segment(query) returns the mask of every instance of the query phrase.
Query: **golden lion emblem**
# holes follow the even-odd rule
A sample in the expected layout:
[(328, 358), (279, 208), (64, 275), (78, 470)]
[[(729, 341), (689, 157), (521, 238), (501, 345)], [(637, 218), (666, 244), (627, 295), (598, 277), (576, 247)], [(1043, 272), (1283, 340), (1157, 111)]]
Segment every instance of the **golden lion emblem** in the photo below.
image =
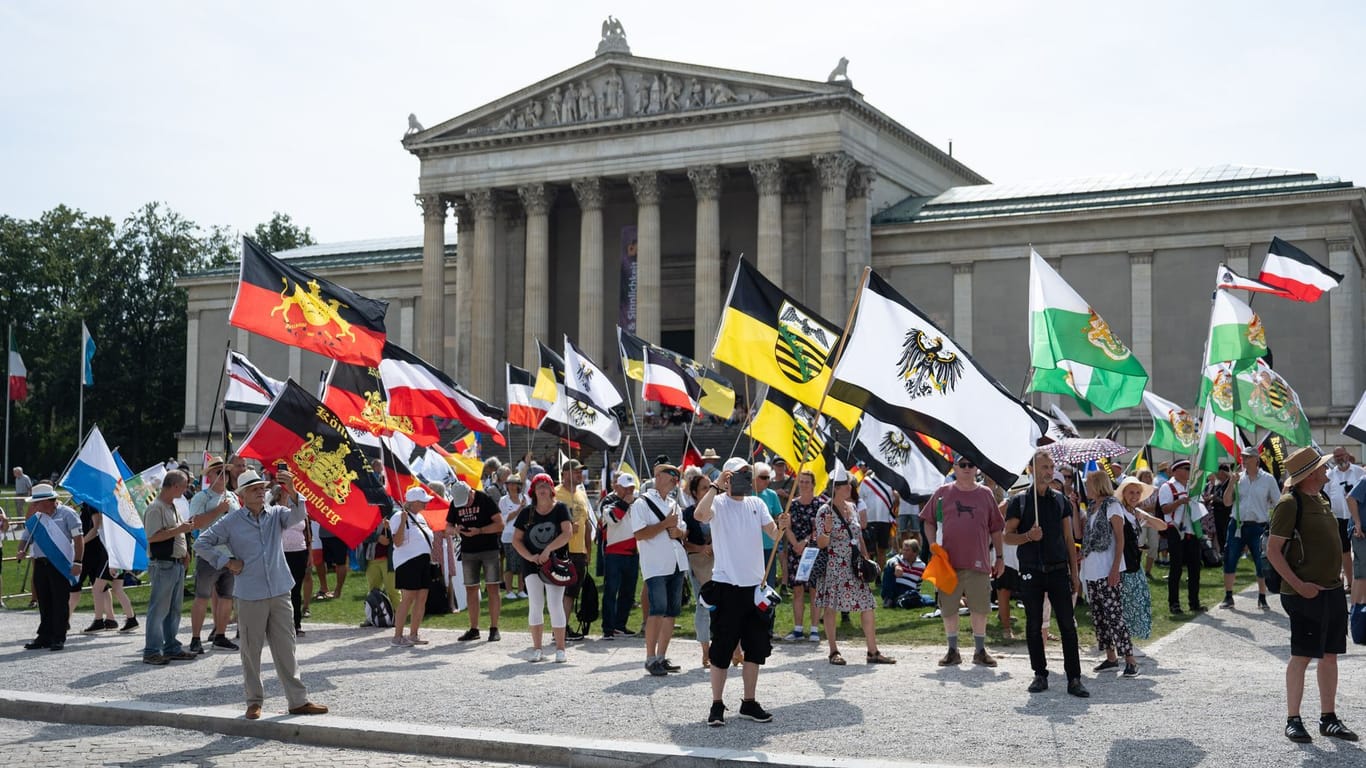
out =
[(1259, 315), (1254, 313), (1247, 327), (1246, 337), (1249, 343), (1254, 346), (1263, 349), (1267, 349), (1267, 342), (1264, 327)]
[(1219, 407), (1225, 411), (1232, 410), (1234, 401), (1233, 379), (1227, 367), (1220, 366), (1214, 376), (1212, 384), (1211, 396)]
[(1183, 446), (1193, 447), (1197, 441), (1198, 429), (1195, 420), (1185, 409), (1168, 410), (1167, 418), (1176, 438)]
[(1108, 324), (1092, 309), (1089, 309), (1089, 321), (1086, 333), (1088, 341), (1103, 352), (1109, 358), (1116, 361), (1123, 360), (1131, 356), (1130, 350), (1116, 338)]
[(357, 426), (373, 433), (396, 431), (411, 435), (414, 431), (414, 426), (412, 420), (405, 416), (400, 417), (389, 414), (387, 410), (387, 404), (382, 395), (376, 391), (367, 391), (364, 395), (366, 403), (360, 413), (359, 417), (353, 417), (347, 420)]
[[(277, 313), (281, 313), (287, 331), (298, 334), (323, 336), (333, 343), (344, 338), (356, 340), (351, 324), (340, 316), (340, 309), (350, 307), (335, 299), (325, 299), (316, 280), (309, 280), (307, 292), (297, 284), (291, 288), (288, 278), (281, 277), (284, 287), (280, 294), (282, 301), (270, 313), (272, 317)], [(293, 308), (298, 308), (301, 319), (297, 322), (291, 322), (290, 315)], [(339, 330), (335, 335), (328, 333), (325, 329), (334, 322)]]
[(295, 453), (293, 457), (298, 467), (313, 485), (320, 489), (338, 504), (345, 504), (352, 487), (352, 483), (358, 479), (358, 474), (346, 467), (345, 458), (351, 453), (349, 445), (341, 444), (335, 451), (327, 452), (323, 450), (325, 444), (322, 436), (309, 432), (306, 436), (306, 441)]

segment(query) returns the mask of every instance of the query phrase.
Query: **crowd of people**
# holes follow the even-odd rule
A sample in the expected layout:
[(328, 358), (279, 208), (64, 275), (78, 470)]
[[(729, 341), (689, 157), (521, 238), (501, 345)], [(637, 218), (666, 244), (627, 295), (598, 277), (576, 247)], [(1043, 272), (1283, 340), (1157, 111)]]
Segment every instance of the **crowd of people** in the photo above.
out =
[[(62, 651), (83, 583), (94, 585), (94, 619), (85, 632), (144, 630), (143, 662), (157, 667), (195, 658), (209, 646), (241, 654), (249, 720), (262, 714), (261, 654), (268, 645), (292, 714), (327, 712), (308, 699), (293, 653), (311, 602), (340, 596), (354, 555), (362, 557), (368, 586), (392, 603), (393, 647), (426, 646), (421, 630), (433, 582), (462, 592), (469, 626), (456, 642), (499, 641), (504, 600), (526, 599), (532, 661), (567, 661), (568, 643), (585, 639), (568, 624), (596, 561), (603, 641), (635, 636), (626, 619), (640, 605), (646, 674), (660, 678), (684, 669), (668, 655), (687, 584), (694, 598), (694, 630), (713, 689), (707, 724), (725, 725), (727, 669), (741, 666), (741, 717), (765, 723), (773, 718), (756, 700), (758, 673), (778, 641), (826, 643), (829, 664), (845, 666), (837, 626), (857, 614), (869, 666), (895, 664), (878, 646), (876, 610), (931, 608), (945, 629), (944, 667), (960, 666), (960, 616), (968, 616), (975, 666), (998, 666), (986, 643), (991, 612), (997, 611), (1003, 638), (1014, 639), (1013, 605), (1022, 604), (1034, 695), (1049, 690), (1048, 641), (1061, 642), (1067, 694), (1085, 698), (1075, 605), (1085, 599), (1104, 658), (1092, 672), (1140, 675), (1133, 642), (1151, 634), (1153, 564), (1166, 563), (1168, 610), (1180, 615), (1183, 580), (1188, 611), (1201, 611), (1201, 572), (1208, 564), (1223, 567), (1225, 597), (1219, 608), (1234, 609), (1234, 577), (1244, 552), (1252, 560), (1258, 589), (1257, 609), (1270, 610), (1269, 592), (1277, 591), (1291, 628), (1285, 735), (1296, 742), (1310, 739), (1300, 715), (1306, 668), (1317, 659), (1322, 735), (1356, 740), (1335, 713), (1336, 655), (1345, 652), (1349, 592), (1354, 613), (1366, 613), (1366, 547), (1359, 512), (1366, 499), (1366, 473), (1343, 448), (1326, 457), (1307, 447), (1286, 459), (1283, 485), (1261, 466), (1255, 449), (1210, 476), (1199, 499), (1193, 498), (1188, 460), (1120, 476), (1060, 464), (1040, 448), (1017, 488), (1002, 489), (960, 456), (945, 483), (926, 498), (906, 499), (871, 473), (860, 478), (837, 466), (821, 494), (809, 469), (792, 474), (782, 457), (756, 463), (707, 451), (700, 466), (680, 468), (661, 455), (646, 478), (618, 472), (594, 502), (589, 499), (580, 462), (568, 458), (557, 466), (558, 481), (529, 455), (515, 468), (490, 459), (480, 489), (460, 481), (413, 486), (360, 547), (352, 549), (310, 518), (286, 466), (252, 468), (239, 456), (208, 460), (199, 480), (182, 469), (169, 470), (144, 516), (150, 596), (141, 625), (123, 588), (127, 575), (109, 566), (97, 510), (63, 504), (52, 483), (34, 484), (15, 467), (27, 529), (20, 555), (30, 558), (39, 625), (28, 650)], [(188, 646), (179, 639), (187, 574), (194, 574)], [(784, 598), (791, 602), (791, 630), (778, 620)], [(429, 523), (432, 506), (446, 509), (444, 527)], [(544, 649), (545, 614), (550, 615), (552, 653)]]

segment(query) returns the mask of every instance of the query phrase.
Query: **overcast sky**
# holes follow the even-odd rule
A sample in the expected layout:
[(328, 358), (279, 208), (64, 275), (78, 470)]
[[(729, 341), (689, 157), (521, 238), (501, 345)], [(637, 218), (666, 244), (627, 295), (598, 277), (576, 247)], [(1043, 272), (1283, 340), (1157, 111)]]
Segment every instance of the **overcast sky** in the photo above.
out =
[(937, 146), (953, 141), (955, 157), (995, 182), (1015, 182), (1231, 163), (1308, 170), (1366, 184), (1366, 104), (1361, 85), (1366, 3), (1347, 0), (1316, 2), (1017, 2), (973, 0), (722, 2), (391, 2), (31, 2), (0, 4), (0, 214), (31, 218), (60, 203), (120, 219), (147, 201), (160, 200), (197, 222), (249, 229), (277, 210), (289, 213), (321, 242), (421, 234), (420, 215), (412, 200), (419, 165), (399, 144), (409, 111), (431, 126), (593, 57), (605, 15), (619, 17), (635, 55), (822, 81), (841, 55), (850, 58), (849, 76), (869, 102)]

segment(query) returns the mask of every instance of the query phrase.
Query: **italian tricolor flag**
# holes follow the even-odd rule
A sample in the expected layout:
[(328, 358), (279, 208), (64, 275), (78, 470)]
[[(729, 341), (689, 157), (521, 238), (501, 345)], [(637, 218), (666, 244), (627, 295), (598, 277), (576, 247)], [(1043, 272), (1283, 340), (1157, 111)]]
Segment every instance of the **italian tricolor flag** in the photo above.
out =
[(1071, 395), (1106, 412), (1138, 405), (1149, 377), (1142, 365), (1083, 298), (1036, 252), (1031, 250), (1030, 296), (1029, 300), (1031, 365), (1034, 370), (1031, 390)]
[(1230, 361), (1235, 370), (1243, 368), (1252, 361), (1265, 355), (1267, 351), (1266, 335), (1260, 317), (1244, 302), (1224, 289), (1215, 290), (1208, 344), (1207, 367)]

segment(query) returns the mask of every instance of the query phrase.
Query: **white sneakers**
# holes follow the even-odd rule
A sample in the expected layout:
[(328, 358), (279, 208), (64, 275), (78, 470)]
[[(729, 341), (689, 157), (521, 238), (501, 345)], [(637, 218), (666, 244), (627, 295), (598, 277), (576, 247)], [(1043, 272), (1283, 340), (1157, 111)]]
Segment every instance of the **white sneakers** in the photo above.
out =
[[(534, 648), (528, 660), (533, 663), (542, 662), (547, 658), (542, 649)], [(554, 655), (554, 663), (567, 663), (567, 658), (566, 651), (562, 650), (557, 650)]]
[(563, 663), (567, 662), (567, 658), (566, 651), (562, 650), (557, 650), (555, 654), (555, 663)]

